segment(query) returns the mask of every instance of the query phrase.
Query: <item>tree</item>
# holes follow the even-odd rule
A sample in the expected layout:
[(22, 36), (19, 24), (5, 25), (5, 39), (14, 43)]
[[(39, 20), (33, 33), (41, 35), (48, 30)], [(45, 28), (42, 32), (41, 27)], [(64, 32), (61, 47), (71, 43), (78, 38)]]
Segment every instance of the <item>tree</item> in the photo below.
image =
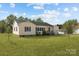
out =
[(1, 19), (0, 24), (0, 32), (3, 33), (6, 31), (6, 25), (3, 19), (2, 21)]
[(35, 22), (40, 22), (40, 23), (44, 21), (40, 18), (39, 18), (35, 20), (37, 21)]
[(31, 21), (31, 19), (29, 19), (26, 17), (23, 19), (26, 20), (27, 22), (27, 20)]
[(12, 27), (14, 20), (16, 20), (17, 17), (11, 14), (12, 15), (7, 16), (6, 20), (5, 18), (6, 26), (9, 26), (10, 30), (11, 33), (12, 31)]
[(22, 16), (20, 16), (17, 20), (21, 22), (25, 20), (26, 19)]
[(7, 24), (9, 24), (11, 27), (13, 25), (14, 19), (15, 21), (17, 17), (11, 14), (12, 15), (7, 16), (7, 19), (5, 20)]
[(63, 24), (63, 27), (66, 31), (68, 34), (72, 34), (74, 30), (76, 25), (77, 25), (77, 20), (76, 19), (72, 19), (67, 21)]
[(30, 21), (35, 22), (36, 22), (34, 19)]

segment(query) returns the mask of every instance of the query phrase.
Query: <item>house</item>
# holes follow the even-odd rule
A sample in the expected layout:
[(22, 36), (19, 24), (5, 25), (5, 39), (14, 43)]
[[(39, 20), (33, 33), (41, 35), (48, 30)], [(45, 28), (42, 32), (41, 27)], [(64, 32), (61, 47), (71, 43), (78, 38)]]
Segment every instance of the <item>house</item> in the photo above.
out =
[(79, 29), (77, 29), (72, 33), (75, 34), (79, 34)]
[(65, 34), (65, 30), (63, 29), (63, 25), (59, 24), (57, 24), (57, 25), (59, 29), (58, 34)]
[[(63, 25), (61, 25), (57, 24), (57, 25), (59, 28), (58, 34), (68, 34), (66, 29), (63, 29)], [(79, 34), (79, 23), (75, 25), (73, 31), (72, 35), (73, 34)]]
[(58, 28), (57, 26), (51, 25), (47, 23), (43, 22), (42, 23), (36, 22), (27, 21), (23, 21), (19, 22), (20, 21), (14, 21), (13, 26), (13, 34), (20, 35), (32, 35), (41, 34), (41, 36), (44, 32), (44, 31), (49, 34), (53, 34), (51, 33), (57, 34)]
[(75, 26), (73, 34), (79, 34), (79, 23)]

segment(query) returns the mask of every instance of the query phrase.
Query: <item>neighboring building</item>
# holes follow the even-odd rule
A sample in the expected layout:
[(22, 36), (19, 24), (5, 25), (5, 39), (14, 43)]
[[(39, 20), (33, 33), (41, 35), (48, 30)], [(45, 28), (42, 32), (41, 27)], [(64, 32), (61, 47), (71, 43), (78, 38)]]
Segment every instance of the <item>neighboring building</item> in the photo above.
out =
[(79, 23), (75, 26), (73, 34), (79, 34)]
[(58, 34), (59, 30), (59, 27), (57, 25), (53, 25), (53, 32), (54, 34)]
[(58, 34), (65, 34), (65, 30), (63, 29), (63, 25), (59, 24), (56, 25), (60, 28), (59, 29)]
[(77, 29), (72, 33), (75, 34), (79, 34), (79, 29)]
[[(58, 28), (59, 26), (59, 30), (58, 34), (67, 34), (67, 30), (65, 29), (63, 29), (63, 25), (61, 25), (57, 24)], [(75, 24), (73, 31), (74, 30), (72, 34), (79, 34), (79, 22), (76, 26)]]
[(13, 26), (13, 34), (20, 35), (30, 35), (43, 34), (44, 30), (46, 33), (52, 34), (53, 33), (57, 34), (58, 28), (58, 26), (51, 25), (47, 23), (43, 22), (45, 23), (40, 23), (36, 22), (38, 23), (34, 22), (26, 21), (21, 22), (17, 21), (14, 21)]

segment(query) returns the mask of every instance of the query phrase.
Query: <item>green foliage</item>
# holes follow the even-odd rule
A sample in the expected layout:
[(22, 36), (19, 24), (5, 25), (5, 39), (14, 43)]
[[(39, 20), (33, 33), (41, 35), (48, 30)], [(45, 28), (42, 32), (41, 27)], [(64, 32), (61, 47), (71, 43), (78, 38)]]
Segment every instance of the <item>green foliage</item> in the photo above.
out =
[(9, 26), (7, 26), (6, 31), (6, 33), (11, 33), (12, 31), (11, 27)]
[(40, 19), (42, 18), (39, 18), (35, 20), (28, 19), (26, 16), (25, 18), (22, 16), (18, 17), (18, 19), (15, 15), (9, 14), (11, 15), (7, 16), (8, 17), (4, 20), (0, 21), (0, 32), (4, 33), (2, 32), (12, 33), (12, 27), (14, 20), (18, 20), (20, 22), (26, 21), (39, 22), (39, 23), (44, 22)]
[(63, 28), (67, 31), (68, 34), (72, 34), (74, 30), (76, 25), (77, 25), (77, 20), (76, 19), (72, 19), (67, 21), (63, 24)]
[(11, 14), (12, 15), (7, 16), (7, 18), (5, 20), (6, 24), (5, 25), (9, 27), (6, 27), (6, 33), (8, 28), (9, 30), (10, 28), (9, 32), (12, 32), (12, 26), (15, 19), (16, 21), (17, 17)]
[(3, 20), (1, 21), (0, 22), (0, 32), (3, 33), (6, 31), (6, 24), (4, 20)]
[(35, 20), (37, 21), (35, 22), (39, 22), (42, 23), (44, 21), (40, 18), (39, 18)]
[(20, 16), (17, 20), (21, 22), (25, 20), (23, 16)]
[(15, 21), (17, 17), (11, 14), (12, 15), (7, 16), (6, 20), (5, 20), (7, 24), (9, 24), (11, 27), (12, 25), (14, 21), (14, 19)]
[(47, 35), (46, 31), (44, 29), (43, 31), (43, 35)]
[[(20, 21), (20, 22), (29, 20), (30, 21), (34, 22), (36, 24), (43, 24), (44, 26), (45, 22), (40, 18), (38, 18), (35, 20), (28, 19), (27, 17), (25, 18), (22, 16), (21, 16), (18, 18), (15, 16), (11, 14), (12, 15), (7, 16), (7, 17), (4, 21), (0, 21), (0, 32), (8, 32), (6, 31), (12, 32), (12, 27), (14, 20), (16, 20)], [(70, 34), (73, 33), (74, 29), (75, 31), (75, 27), (77, 24), (77, 20), (76, 19), (72, 19), (67, 21), (63, 24), (63, 28), (67, 31), (66, 32)]]
[(31, 21), (31, 19), (29, 19), (26, 17), (23, 19), (26, 21)]
[(44, 21), (40, 18), (35, 19), (31, 20), (32, 22), (39, 23), (44, 23)]

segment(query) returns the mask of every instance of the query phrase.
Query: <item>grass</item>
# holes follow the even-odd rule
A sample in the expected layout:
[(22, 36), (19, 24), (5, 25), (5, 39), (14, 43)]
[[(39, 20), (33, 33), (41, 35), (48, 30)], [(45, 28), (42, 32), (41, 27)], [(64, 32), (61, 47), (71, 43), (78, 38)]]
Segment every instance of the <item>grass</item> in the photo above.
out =
[(68, 35), (70, 36), (66, 35), (52, 36), (33, 36), (19, 37), (15, 35), (10, 34), (9, 36), (10, 36), (8, 40), (8, 34), (0, 34), (0, 55), (3, 56), (78, 56), (79, 54), (79, 35)]

